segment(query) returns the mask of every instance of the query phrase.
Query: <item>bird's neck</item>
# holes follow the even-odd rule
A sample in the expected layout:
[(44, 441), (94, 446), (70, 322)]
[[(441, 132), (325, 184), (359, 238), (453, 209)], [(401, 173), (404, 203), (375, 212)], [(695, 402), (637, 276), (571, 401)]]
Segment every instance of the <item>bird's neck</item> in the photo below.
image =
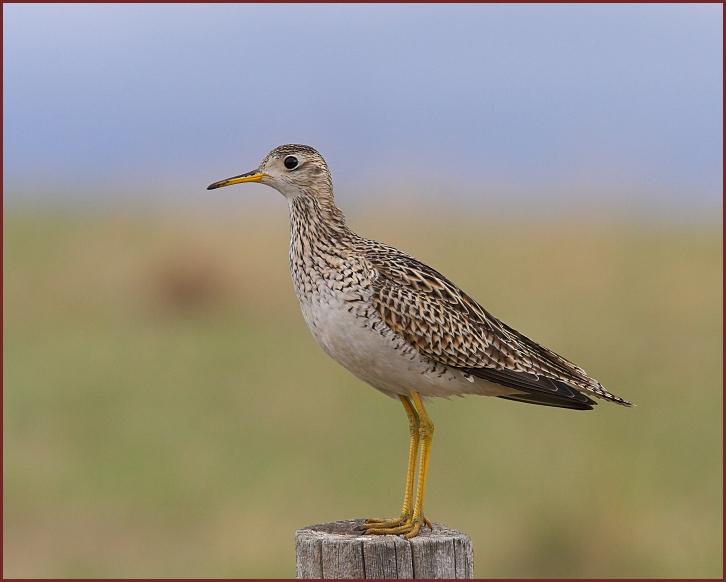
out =
[(345, 218), (341, 210), (336, 206), (332, 197), (318, 197), (305, 195), (289, 199), (291, 231), (292, 237), (301, 236), (312, 239), (320, 237), (341, 236), (350, 232), (345, 223)]
[(319, 257), (336, 255), (341, 256), (357, 236), (345, 225), (345, 217), (335, 204), (332, 198), (322, 198), (310, 196), (299, 196), (289, 200), (291, 233), (290, 248), (290, 258), (293, 264), (311, 264), (310, 259), (315, 256)]

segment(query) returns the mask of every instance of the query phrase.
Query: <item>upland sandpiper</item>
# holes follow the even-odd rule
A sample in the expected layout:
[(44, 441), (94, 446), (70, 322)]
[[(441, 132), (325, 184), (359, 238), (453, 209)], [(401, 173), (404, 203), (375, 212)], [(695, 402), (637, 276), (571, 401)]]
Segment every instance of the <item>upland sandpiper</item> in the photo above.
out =
[(322, 156), (314, 148), (303, 145), (281, 145), (270, 152), (256, 170), (211, 184), (208, 189), (255, 181), (273, 187), (287, 198), (290, 211), (291, 236), (289, 254), (292, 279), (305, 321), (323, 350), (359, 378), (385, 394), (400, 399), (409, 421), (410, 437), (402, 513), (394, 519), (369, 519), (361, 526), (368, 534), (401, 534), (408, 538), (416, 536), (424, 525), (431, 526), (423, 513), (424, 493), (434, 426), (423, 405), (427, 397), (473, 394), (493, 396), (514, 401), (578, 410), (589, 410), (597, 403), (590, 396), (629, 407), (630, 403), (612, 394), (576, 365), (501, 322), (439, 272), (395, 248), (362, 237), (350, 230), (334, 200), (331, 172)]

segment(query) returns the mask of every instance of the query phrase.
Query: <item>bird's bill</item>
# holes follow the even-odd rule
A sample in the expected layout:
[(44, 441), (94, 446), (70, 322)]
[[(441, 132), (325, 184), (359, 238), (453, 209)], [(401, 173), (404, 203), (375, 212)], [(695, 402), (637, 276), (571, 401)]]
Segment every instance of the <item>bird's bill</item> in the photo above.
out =
[(259, 182), (267, 175), (264, 173), (256, 170), (213, 183), (208, 186), (206, 190), (210, 190), (227, 186), (249, 182)]

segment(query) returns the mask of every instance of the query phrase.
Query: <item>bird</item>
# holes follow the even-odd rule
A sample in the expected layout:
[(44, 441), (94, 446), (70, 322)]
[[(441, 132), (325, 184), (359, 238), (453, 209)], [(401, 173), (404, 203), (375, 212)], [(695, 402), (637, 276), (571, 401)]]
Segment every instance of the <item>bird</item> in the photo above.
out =
[(629, 407), (632, 403), (608, 391), (582, 368), (503, 323), (437, 270), (396, 248), (358, 235), (350, 228), (335, 201), (331, 172), (322, 155), (311, 146), (290, 143), (273, 148), (255, 170), (209, 184), (208, 190), (244, 183), (259, 183), (274, 188), (288, 200), (290, 225), (289, 263), (293, 285), (305, 321), (322, 350), (357, 377), (402, 404), (409, 424), (408, 457), (401, 514), (390, 519), (370, 518), (359, 525), (364, 534), (414, 537), (433, 525), (423, 514), (424, 498), (434, 426), (423, 404), (428, 398), (458, 395), (487, 395), (522, 403), (576, 410), (591, 410), (601, 400)]

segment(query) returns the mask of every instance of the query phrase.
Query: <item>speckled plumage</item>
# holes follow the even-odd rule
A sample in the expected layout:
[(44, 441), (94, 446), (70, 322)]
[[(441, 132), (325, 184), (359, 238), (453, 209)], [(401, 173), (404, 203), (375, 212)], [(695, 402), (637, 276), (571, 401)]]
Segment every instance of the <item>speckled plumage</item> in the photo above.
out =
[[(391, 395), (406, 394), (413, 389), (426, 396), (449, 396), (455, 394), (486, 394), (531, 403), (577, 409), (590, 409), (596, 403), (589, 395), (625, 405), (630, 403), (607, 391), (581, 368), (501, 322), (439, 272), (397, 249), (359, 236), (347, 227), (343, 215), (334, 203), (330, 175), (321, 155), (306, 146), (306, 151), (319, 165), (326, 187), (289, 197), (291, 230), (290, 263), (293, 282), (306, 322), (324, 350), (352, 372), (378, 389)], [(282, 146), (270, 154), (266, 160), (301, 152), (300, 146)]]
[(343, 214), (335, 205), (331, 175), (323, 157), (310, 146), (286, 145), (274, 149), (254, 171), (209, 185), (209, 189), (247, 182), (265, 183), (282, 193), (289, 202), (291, 231), (289, 257), (293, 283), (305, 321), (321, 347), (340, 364), (376, 389), (400, 399), (409, 421), (409, 451), (401, 515), (391, 519), (368, 519), (360, 526), (367, 534), (417, 536), (424, 526), (433, 527), (422, 511), (434, 428), (423, 403), (423, 397), (481, 394), (535, 404), (581, 410), (591, 409), (596, 403), (590, 396), (629, 406), (629, 402), (611, 394), (581, 368), (502, 323), (439, 272), (397, 249), (359, 236), (347, 227)]

